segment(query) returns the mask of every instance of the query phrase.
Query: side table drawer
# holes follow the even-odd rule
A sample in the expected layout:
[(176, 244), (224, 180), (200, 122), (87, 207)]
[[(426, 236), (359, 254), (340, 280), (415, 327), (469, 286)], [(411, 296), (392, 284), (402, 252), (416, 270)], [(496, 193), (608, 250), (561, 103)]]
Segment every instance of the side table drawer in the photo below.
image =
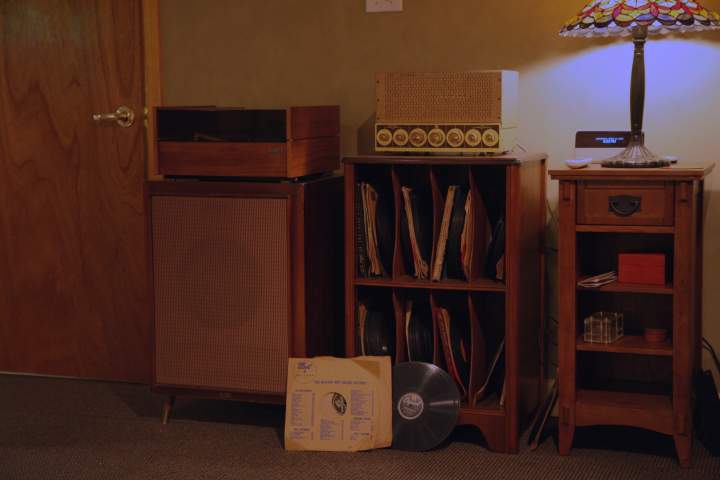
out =
[(672, 182), (649, 182), (635, 183), (614, 181), (610, 182), (598, 182), (578, 182), (577, 199), (577, 223), (593, 225), (647, 225), (670, 226), (674, 224), (674, 191)]

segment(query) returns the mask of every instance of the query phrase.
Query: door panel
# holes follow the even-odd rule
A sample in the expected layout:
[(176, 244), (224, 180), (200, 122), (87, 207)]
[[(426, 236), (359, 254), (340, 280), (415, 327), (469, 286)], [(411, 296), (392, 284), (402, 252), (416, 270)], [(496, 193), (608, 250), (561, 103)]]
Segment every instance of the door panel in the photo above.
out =
[[(150, 326), (148, 308), (143, 191), (145, 172), (145, 142), (142, 122), (143, 94), (142, 12), (140, 0), (38, 0), (0, 1), (0, 371), (5, 371), (146, 382), (150, 377)], [(134, 109), (138, 118), (130, 128), (122, 128), (113, 123), (97, 124), (92, 121), (92, 113), (113, 111), (122, 104)]]

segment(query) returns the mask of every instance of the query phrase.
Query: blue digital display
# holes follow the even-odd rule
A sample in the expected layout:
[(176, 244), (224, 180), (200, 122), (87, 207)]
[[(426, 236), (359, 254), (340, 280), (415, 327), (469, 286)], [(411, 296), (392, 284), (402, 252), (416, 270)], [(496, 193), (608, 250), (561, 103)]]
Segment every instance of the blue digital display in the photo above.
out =
[(631, 132), (623, 131), (579, 131), (576, 133), (575, 146), (577, 148), (611, 148), (615, 149), (627, 146), (631, 137)]
[(596, 137), (595, 140), (603, 144), (609, 145), (608, 144), (614, 145), (620, 142), (622, 142), (626, 139), (623, 137)]

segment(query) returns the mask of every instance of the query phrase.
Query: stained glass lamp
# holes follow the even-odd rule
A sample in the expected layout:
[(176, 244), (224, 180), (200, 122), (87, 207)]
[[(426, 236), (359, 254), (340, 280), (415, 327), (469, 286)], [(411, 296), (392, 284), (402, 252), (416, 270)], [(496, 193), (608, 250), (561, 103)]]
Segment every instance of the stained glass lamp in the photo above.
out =
[(644, 146), (643, 121), (645, 94), (645, 80), (644, 47), (648, 35), (701, 30), (720, 29), (720, 15), (702, 6), (699, 2), (687, 0), (593, 0), (576, 15), (566, 22), (559, 35), (572, 37), (615, 36), (626, 36), (631, 35), (635, 46), (632, 73), (630, 98), (631, 120), (631, 137), (629, 146), (618, 155), (603, 162), (603, 166), (612, 167), (657, 167), (668, 166), (670, 162), (655, 155)]

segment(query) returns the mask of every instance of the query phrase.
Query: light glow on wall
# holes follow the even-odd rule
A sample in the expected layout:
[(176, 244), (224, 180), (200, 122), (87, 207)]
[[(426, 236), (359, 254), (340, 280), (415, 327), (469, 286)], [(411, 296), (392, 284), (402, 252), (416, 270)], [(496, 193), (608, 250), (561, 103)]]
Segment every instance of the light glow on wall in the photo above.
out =
[[(634, 46), (629, 40), (607, 45), (600, 45), (567, 57), (533, 66), (521, 74), (522, 101), (521, 140), (533, 149), (547, 149), (548, 145), (555, 148), (550, 153), (554, 163), (559, 163), (573, 155), (574, 133), (579, 130), (630, 130), (630, 81)], [(707, 151), (716, 151), (720, 140), (717, 127), (720, 123), (720, 96), (716, 90), (720, 80), (720, 46), (711, 43), (672, 38), (660, 39), (649, 39), (646, 45), (646, 92), (644, 125), (647, 146), (660, 155), (677, 155), (687, 161), (707, 161)], [(576, 41), (593, 43), (585, 38)]]

